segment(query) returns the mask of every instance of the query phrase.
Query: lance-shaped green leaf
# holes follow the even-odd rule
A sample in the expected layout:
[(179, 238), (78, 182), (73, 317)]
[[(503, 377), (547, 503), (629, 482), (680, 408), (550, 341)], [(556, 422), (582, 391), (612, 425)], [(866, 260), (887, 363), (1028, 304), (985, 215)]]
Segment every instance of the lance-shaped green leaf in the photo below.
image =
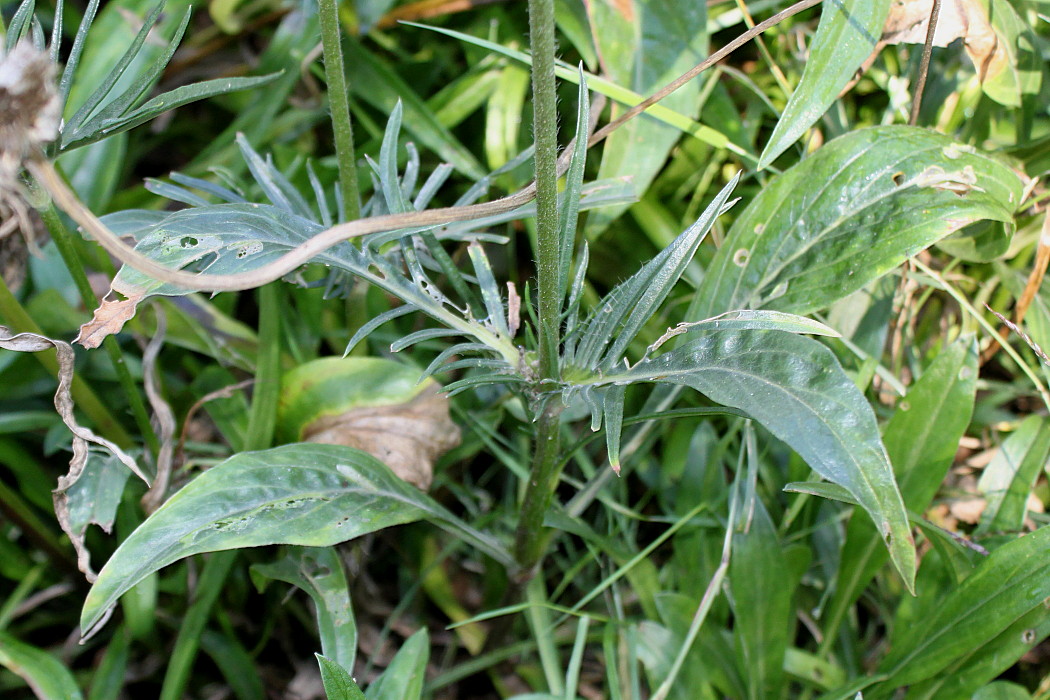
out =
[[(591, 22), (592, 33), (605, 75), (617, 84), (642, 94), (649, 94), (678, 76), (703, 59), (707, 53), (707, 6), (705, 2), (674, 3), (663, 0), (591, 0), (586, 6)], [(662, 167), (670, 151), (681, 135), (680, 131), (644, 115), (623, 126), (607, 140), (603, 150), (599, 178), (630, 176), (637, 193), (644, 192)], [(700, 82), (692, 81), (663, 100), (664, 106), (695, 119), (699, 108)], [(591, 216), (588, 222), (588, 238), (597, 236), (626, 209), (624, 205), (604, 209)]]
[(429, 656), (429, 640), (426, 628), (423, 627), (409, 638), (399, 650), (385, 671), (368, 689), (365, 695), (368, 700), (418, 700), (422, 695), (426, 667)]
[(579, 217), (581, 192), (586, 161), (590, 107), (586, 80), (581, 64), (579, 72), (578, 109), (573, 155), (566, 176), (564, 195), (559, 204), (559, 238), (558, 289), (560, 298), (564, 297), (567, 287)]
[(1012, 214), (1021, 201), (1022, 182), (1008, 167), (941, 134), (911, 127), (891, 126), (855, 131), (832, 141), (803, 161), (773, 179), (738, 217), (710, 265), (686, 320), (707, 318), (731, 309), (766, 308), (805, 314), (828, 305), (896, 268), (905, 260), (953, 232), (979, 220), (996, 220), (1012, 225)]
[(336, 550), (330, 547), (293, 547), (273, 563), (256, 564), (251, 567), (252, 576), (259, 586), (258, 578), (270, 578), (290, 583), (308, 594), (313, 601), (320, 639), (323, 653), (344, 669), (353, 669), (357, 645), (357, 632), (346, 578), (342, 563)]
[(348, 672), (340, 665), (320, 654), (315, 654), (319, 664), (323, 686), (328, 700), (366, 700), (366, 696), (356, 684)]
[(37, 697), (43, 700), (82, 700), (83, 697), (70, 671), (56, 658), (48, 652), (24, 643), (4, 632), (0, 631), (0, 666), (4, 667), (24, 679)]
[(497, 542), (471, 528), (417, 489), (396, 477), (385, 465), (361, 450), (336, 445), (294, 444), (263, 451), (238, 454), (197, 477), (155, 512), (123, 542), (107, 563), (88, 594), (81, 617), (82, 631), (89, 635), (121, 595), (151, 573), (182, 558), (199, 553), (275, 544), (290, 544), (317, 547), (333, 545), (383, 528), (427, 518), (507, 565), (514, 562)]
[[(886, 426), (883, 440), (898, 479), (905, 504), (910, 509), (921, 512), (927, 508), (953, 461), (959, 441), (969, 424), (973, 412), (978, 371), (976, 350), (971, 340), (960, 340), (945, 349), (913, 385)], [(868, 522), (854, 518), (848, 525), (838, 583), (826, 615), (828, 634), (834, 634), (848, 607), (854, 603), (885, 561), (885, 552), (879, 545), (878, 535)]]
[(590, 369), (599, 364), (604, 367), (611, 367), (618, 363), (629, 345), (645, 323), (653, 316), (681, 277), (699, 246), (717, 218), (733, 204), (727, 200), (739, 180), (739, 174), (723, 188), (694, 224), (681, 234), (669, 245), (627, 280), (616, 287), (598, 303), (581, 329), (581, 334), (573, 361), (579, 366)]
[(604, 376), (601, 383), (650, 381), (690, 386), (720, 404), (745, 411), (777, 437), (793, 448), (820, 476), (846, 488), (872, 517), (896, 567), (909, 589), (914, 585), (915, 551), (906, 513), (871, 407), (828, 348), (804, 336), (772, 331), (723, 331), (705, 335), (661, 356), (643, 361), (628, 370)]
[(729, 574), (729, 586), (732, 596), (734, 615), (733, 639), (737, 653), (737, 663), (742, 677), (746, 679), (750, 698), (779, 697), (783, 684), (785, 655), (792, 634), (795, 611), (791, 603), (797, 586), (808, 564), (809, 550), (795, 544), (796, 549), (790, 550), (781, 542), (771, 518), (759, 498), (754, 500), (754, 514), (747, 532), (734, 532)]
[[(1038, 606), (1006, 628), (995, 638), (986, 644), (972, 647), (968, 652), (962, 655), (935, 677), (910, 687), (908, 697), (918, 700), (954, 700), (965, 697), (977, 700), (984, 697), (988, 700), (995, 696), (982, 696), (974, 693), (982, 686), (1005, 672), (1023, 656), (1031, 651), (1050, 635), (1050, 612), (1043, 606)], [(1022, 697), (1027, 700), (1032, 697), (1026, 692)]]
[(1027, 500), (1036, 480), (1043, 471), (1050, 453), (1050, 424), (1044, 416), (1030, 415), (1004, 441), (998, 452), (982, 473), (978, 485), (979, 490), (984, 494), (987, 504), (982, 513), (977, 532), (983, 535), (992, 533), (1016, 531), (1022, 528), (1027, 512)]
[(871, 697), (886, 697), (896, 688), (917, 683), (934, 676), (962, 656), (994, 639), (1029, 612), (1041, 606), (1050, 595), (1050, 559), (1046, 555), (1050, 542), (1050, 528), (1044, 528), (1005, 544), (983, 560), (975, 571), (937, 607), (933, 615), (922, 624), (896, 627), (889, 654), (878, 669), (890, 677), (877, 687)]
[(863, 63), (875, 50), (890, 7), (890, 0), (841, 0), (822, 4), (821, 17), (800, 82), (792, 94), (759, 160), (758, 169), (766, 168), (824, 114)]

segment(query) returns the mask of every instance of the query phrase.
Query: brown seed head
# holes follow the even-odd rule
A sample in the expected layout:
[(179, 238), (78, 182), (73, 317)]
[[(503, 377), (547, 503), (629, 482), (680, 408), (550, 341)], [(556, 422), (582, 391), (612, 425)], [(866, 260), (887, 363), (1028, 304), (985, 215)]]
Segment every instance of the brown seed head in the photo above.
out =
[(40, 152), (44, 144), (57, 139), (61, 116), (61, 103), (54, 84), (55, 66), (46, 53), (35, 48), (30, 42), (21, 41), (9, 53), (0, 48), (0, 239), (20, 228), (28, 238), (30, 227), (20, 176), (23, 161)]
[(61, 116), (61, 104), (54, 84), (55, 66), (45, 51), (36, 50), (30, 42), (21, 41), (7, 54), (0, 47), (0, 151), (6, 168), (11, 161), (16, 161), (18, 167), (22, 160), (45, 143), (52, 141), (57, 137)]

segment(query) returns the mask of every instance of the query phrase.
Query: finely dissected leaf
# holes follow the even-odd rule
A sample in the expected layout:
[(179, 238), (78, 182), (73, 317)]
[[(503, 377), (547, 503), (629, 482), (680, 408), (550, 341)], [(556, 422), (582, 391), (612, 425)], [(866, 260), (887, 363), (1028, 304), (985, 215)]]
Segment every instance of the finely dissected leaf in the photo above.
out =
[(47, 652), (22, 642), (0, 630), (0, 664), (26, 681), (40, 700), (82, 700), (83, 696), (69, 670), (57, 659)]
[(325, 692), (328, 700), (365, 700), (366, 696), (356, 684), (344, 667), (320, 654), (315, 654), (318, 661)]
[(984, 496), (987, 504), (981, 516), (977, 532), (981, 534), (1018, 531), (1022, 528), (1027, 512), (1027, 501), (1037, 479), (1043, 471), (1050, 453), (1050, 424), (1044, 416), (1030, 415), (1007, 438), (980, 476), (978, 488)]
[(240, 453), (200, 475), (170, 499), (127, 538), (108, 561), (88, 595), (80, 618), (83, 632), (89, 634), (120, 596), (148, 574), (191, 554), (273, 544), (292, 544), (315, 547), (332, 545), (379, 529), (426, 518), (466, 539), (496, 559), (509, 565), (512, 561), (497, 543), (474, 531), (420, 491), (397, 478), (387, 467), (362, 451), (335, 445), (295, 444), (257, 452)]
[(365, 694), (368, 700), (418, 700), (422, 696), (426, 667), (429, 656), (429, 640), (427, 629), (423, 627), (406, 640), (382, 675), (372, 683)]
[(915, 551), (906, 513), (871, 407), (826, 347), (807, 337), (773, 331), (727, 331), (711, 333), (658, 357), (639, 362), (634, 368), (603, 377), (603, 383), (650, 381), (690, 386), (718, 403), (743, 410), (800, 454), (819, 475), (847, 489), (872, 517), (889, 551), (891, 558), (909, 588), (913, 585), (915, 572)]
[[(897, 477), (905, 505), (912, 510), (921, 512), (926, 509), (954, 460), (959, 441), (969, 425), (974, 406), (978, 365), (977, 351), (971, 339), (958, 340), (939, 354), (899, 403), (883, 434), (883, 441)], [(885, 561), (886, 556), (877, 533), (868, 521), (854, 517), (848, 524), (846, 543), (843, 547), (839, 580), (826, 614), (827, 620), (841, 620), (847, 607), (854, 603)]]
[(349, 84), (354, 96), (374, 106), (385, 113), (391, 113), (398, 101), (402, 101), (408, 118), (405, 125), (415, 139), (466, 175), (474, 179), (480, 179), (484, 173), (474, 156), (439, 121), (430, 109), (390, 66), (383, 62), (375, 53), (365, 50), (357, 40), (348, 39), (343, 42), (346, 64), (350, 72)]
[(891, 4), (890, 0), (842, 0), (822, 4), (820, 22), (810, 47), (803, 74), (759, 159), (758, 169), (766, 168), (820, 118), (833, 103), (864, 61), (875, 51)]
[(767, 308), (803, 314), (823, 308), (896, 268), (902, 262), (947, 235), (974, 222), (989, 219), (1012, 224), (1012, 216), (1021, 199), (1022, 183), (1009, 167), (937, 133), (910, 127), (894, 126), (858, 130), (830, 142), (810, 157), (772, 179), (739, 216), (711, 263), (687, 320), (704, 319), (732, 309)]
[(1050, 595), (1050, 560), (1046, 555), (1050, 542), (1050, 528), (1043, 528), (1008, 543), (993, 551), (956, 590), (952, 591), (923, 624), (894, 628), (897, 633), (891, 641), (891, 652), (878, 668), (890, 677), (879, 686), (879, 694), (872, 697), (883, 697), (896, 688), (931, 678), (959, 658), (995, 638), (1019, 619), (1041, 606)]
[(256, 564), (251, 567), (252, 574), (284, 581), (296, 586), (308, 594), (313, 600), (323, 653), (343, 668), (353, 669), (357, 645), (357, 631), (350, 599), (348, 585), (339, 555), (332, 547), (292, 547), (279, 560), (268, 564)]
[[(704, 58), (708, 46), (706, 2), (677, 3), (666, 0), (594, 0), (585, 4), (591, 21), (592, 34), (605, 75), (617, 84), (642, 94), (648, 94), (669, 82)], [(665, 162), (670, 150), (682, 134), (679, 130), (644, 116), (630, 122), (609, 137), (604, 147), (598, 178), (629, 175), (637, 193), (644, 192)], [(691, 117), (697, 117), (700, 81), (692, 81), (662, 101), (663, 105)], [(588, 220), (587, 235), (592, 238), (600, 233), (625, 210), (626, 205), (600, 210)]]

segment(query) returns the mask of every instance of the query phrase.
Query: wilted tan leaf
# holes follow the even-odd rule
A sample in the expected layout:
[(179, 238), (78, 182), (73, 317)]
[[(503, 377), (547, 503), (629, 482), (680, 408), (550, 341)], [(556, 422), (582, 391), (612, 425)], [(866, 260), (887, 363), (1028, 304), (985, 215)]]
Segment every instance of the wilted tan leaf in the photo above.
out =
[(460, 429), (450, 420), (447, 396), (439, 393), (440, 387), (432, 383), (407, 403), (384, 406), (368, 406), (352, 409), (340, 414), (321, 417), (305, 427), (302, 437), (303, 441), (350, 446), (368, 452), (387, 465), (402, 479), (424, 490), (431, 485), (434, 461), (439, 457), (460, 443)]
[(81, 326), (78, 336), (74, 341), (86, 348), (98, 348), (106, 337), (120, 332), (127, 321), (134, 317), (137, 310), (137, 304), (142, 300), (142, 296), (129, 296), (125, 299), (111, 300), (102, 299), (91, 320)]
[(153, 308), (156, 315), (157, 323), (156, 330), (144, 351), (142, 361), (144, 384), (146, 395), (152, 409), (160, 440), (160, 445), (156, 459), (156, 479), (150, 489), (141, 500), (144, 510), (148, 513), (152, 513), (161, 505), (167, 492), (174, 459), (175, 435), (177, 424), (173, 411), (162, 395), (158, 379), (157, 358), (166, 338), (167, 318), (159, 305), (154, 304)]
[[(957, 39), (962, 39), (966, 51), (973, 63), (981, 82), (1002, 70), (1008, 57), (989, 21), (987, 12), (979, 0), (942, 0), (934, 38), (934, 46), (945, 47)], [(895, 0), (891, 6), (881, 41), (886, 44), (924, 44), (934, 0)]]
[(55, 349), (59, 366), (58, 385), (54, 399), (56, 409), (63, 421), (73, 434), (72, 448), (73, 453), (68, 474), (59, 478), (58, 487), (53, 493), (56, 514), (61, 526), (70, 538), (77, 552), (79, 568), (92, 583), (96, 577), (90, 566), (90, 556), (84, 544), (84, 530), (74, 528), (71, 522), (67, 492), (83, 474), (89, 456), (88, 443), (94, 443), (107, 449), (135, 474), (148, 484), (148, 479), (133, 459), (116, 445), (77, 423), (74, 416), (74, 406), (70, 391), (73, 376), (74, 354), (71, 346), (67, 343), (31, 333), (11, 334), (8, 328), (0, 325), (0, 349), (22, 352), (37, 352)]

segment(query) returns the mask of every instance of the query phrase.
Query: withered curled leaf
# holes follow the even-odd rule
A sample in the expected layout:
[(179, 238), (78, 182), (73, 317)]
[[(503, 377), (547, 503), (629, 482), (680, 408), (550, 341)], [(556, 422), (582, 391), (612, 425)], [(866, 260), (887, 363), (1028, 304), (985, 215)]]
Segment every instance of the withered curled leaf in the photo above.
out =
[(428, 489), (432, 481), (434, 463), (438, 457), (460, 444), (459, 428), (450, 420), (447, 397), (439, 393), (439, 386), (431, 385), (414, 398), (405, 403), (387, 406), (375, 406), (351, 409), (341, 414), (321, 417), (305, 427), (302, 439), (307, 442), (343, 445), (358, 448), (371, 454), (387, 465), (402, 479), (424, 490)]
[(366, 451), (384, 463), (403, 480), (425, 490), (432, 482), (434, 461), (460, 443), (460, 431), (449, 415), (449, 401), (432, 378), (419, 383), (420, 370), (391, 360), (376, 358), (326, 358), (303, 364), (286, 374), (283, 381), (278, 430), (284, 440), (345, 445)]
[(73, 453), (68, 474), (59, 478), (57, 487), (53, 492), (55, 509), (60, 525), (70, 538), (77, 552), (79, 567), (89, 581), (94, 581), (96, 576), (90, 565), (90, 556), (84, 544), (86, 523), (74, 525), (71, 517), (68, 492), (84, 473), (89, 457), (89, 443), (93, 443), (106, 449), (128, 468), (148, 484), (149, 480), (136, 463), (134, 459), (112, 442), (97, 435), (89, 429), (78, 424), (74, 416), (74, 406), (70, 390), (73, 376), (74, 354), (71, 346), (67, 343), (31, 333), (12, 334), (8, 328), (0, 325), (0, 349), (18, 352), (38, 352), (55, 349), (59, 367), (57, 388), (54, 399), (56, 409), (65, 424), (73, 434), (72, 447)]

